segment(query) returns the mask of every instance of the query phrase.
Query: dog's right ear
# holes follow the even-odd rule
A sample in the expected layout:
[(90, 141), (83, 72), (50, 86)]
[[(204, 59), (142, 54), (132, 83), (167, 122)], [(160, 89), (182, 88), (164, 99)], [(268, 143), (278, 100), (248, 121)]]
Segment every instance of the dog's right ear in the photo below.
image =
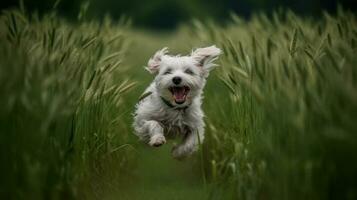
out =
[(145, 69), (149, 71), (152, 74), (154, 74), (158, 72), (159, 70), (162, 59), (163, 56), (168, 53), (168, 48), (166, 47), (156, 52), (152, 58), (148, 61), (148, 65)]

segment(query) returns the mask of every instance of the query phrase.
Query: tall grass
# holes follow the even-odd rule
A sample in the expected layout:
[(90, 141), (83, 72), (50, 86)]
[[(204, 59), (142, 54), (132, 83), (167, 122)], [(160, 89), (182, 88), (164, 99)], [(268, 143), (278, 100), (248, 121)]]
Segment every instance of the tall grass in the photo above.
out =
[[(101, 24), (94, 22), (81, 22), (76, 25), (71, 25), (57, 17), (55, 13), (40, 17), (36, 15), (31, 15), (22, 10), (4, 11), (0, 18), (0, 101), (1, 109), (0, 116), (1, 176), (0, 187), (1, 199), (52, 199), (95, 198), (91, 195), (100, 193), (102, 189), (92, 183), (101, 183), (98, 174), (102, 176), (106, 167), (112, 162), (119, 162), (123, 169), (128, 167), (128, 150), (119, 148), (126, 142), (128, 125), (122, 122), (121, 116), (128, 112), (123, 106), (122, 94), (133, 87), (134, 83), (125, 79), (123, 73), (126, 69), (122, 67), (120, 62), (127, 47), (126, 35), (127, 23), (113, 24), (108, 20)], [(109, 176), (113, 176), (119, 173), (120, 169), (110, 172)]]
[(206, 157), (213, 183), (220, 185), (225, 190), (213, 192), (213, 198), (225, 194), (228, 199), (357, 199), (357, 161), (354, 156), (357, 151), (357, 95), (357, 77), (356, 58), (357, 22), (354, 14), (340, 10), (336, 17), (326, 14), (319, 20), (299, 17), (290, 12), (275, 13), (271, 21), (263, 14), (256, 14), (249, 23), (234, 15), (232, 24), (224, 29), (212, 23), (204, 24), (197, 22), (193, 25), (197, 28), (195, 33), (204, 43), (214, 43), (223, 48), (224, 52), (218, 77), (226, 88), (223, 92), (217, 87), (206, 92), (206, 103), (208, 130), (206, 145)]
[[(356, 58), (357, 23), (355, 14), (340, 10), (336, 17), (326, 13), (319, 19), (302, 18), (288, 11), (277, 12), (270, 18), (263, 14), (256, 14), (249, 22), (232, 15), (232, 23), (224, 27), (211, 22), (205, 23), (196, 21), (169, 35), (144, 32), (128, 28), (125, 20), (116, 24), (105, 18), (101, 23), (94, 21), (84, 21), (86, 6), (82, 6), (77, 22), (69, 23), (57, 16), (55, 12), (39, 17), (35, 14), (26, 13), (24, 9), (5, 11), (0, 18), (0, 174), (0, 193), (2, 199), (98, 199), (130, 196), (150, 198), (149, 194), (169, 194), (185, 187), (180, 184), (192, 181), (199, 165), (206, 176), (200, 177), (211, 199), (357, 199), (357, 164), (355, 153), (357, 149), (357, 79)], [(210, 75), (205, 92), (204, 108), (206, 115), (206, 138), (201, 152), (196, 155), (200, 162), (191, 157), (188, 161), (192, 174), (166, 170), (160, 174), (161, 167), (180, 165), (171, 160), (161, 158), (158, 152), (143, 160), (136, 169), (133, 162), (137, 157), (151, 155), (148, 148), (136, 148), (147, 152), (133, 155), (131, 145), (136, 145), (130, 129), (132, 110), (137, 98), (152, 79), (141, 67), (156, 50), (168, 45), (173, 54), (177, 50), (188, 52), (191, 48), (214, 44), (223, 49), (224, 54), (220, 58), (220, 67)], [(144, 171), (139, 179), (134, 175), (127, 187), (129, 193), (116, 190), (124, 174), (129, 174), (137, 169), (146, 170), (146, 165), (157, 171)], [(187, 184), (187, 196), (207, 196), (196, 193), (196, 187)], [(130, 187), (159, 184), (148, 188), (159, 191), (148, 191)], [(138, 89), (124, 96), (134, 85), (137, 79), (140, 83)], [(178, 178), (178, 184), (158, 183), (162, 180), (172, 181)], [(135, 42), (129, 48), (128, 37)], [(185, 192), (180, 192), (178, 198), (185, 198)], [(158, 195), (169, 200), (172, 196)]]

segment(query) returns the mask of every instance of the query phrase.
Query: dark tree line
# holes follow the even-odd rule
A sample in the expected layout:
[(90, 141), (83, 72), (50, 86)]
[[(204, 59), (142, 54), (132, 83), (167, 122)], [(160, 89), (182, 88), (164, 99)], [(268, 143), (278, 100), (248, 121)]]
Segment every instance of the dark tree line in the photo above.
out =
[[(339, 4), (348, 9), (355, 11), (357, 10), (357, 2), (354, 0), (266, 0), (88, 0), (60, 0), (56, 8), (60, 14), (71, 19), (75, 19), (83, 2), (89, 2), (87, 17), (101, 17), (106, 14), (116, 19), (123, 15), (131, 17), (134, 21), (134, 25), (150, 28), (164, 28), (169, 29), (175, 27), (178, 23), (183, 22), (193, 17), (197, 18), (212, 19), (222, 21), (226, 21), (229, 16), (230, 12), (234, 12), (241, 16), (248, 18), (253, 12), (262, 11), (269, 13), (279, 8), (288, 8), (300, 14), (305, 15), (318, 16), (322, 10), (326, 10), (332, 13), (336, 12), (337, 6)], [(36, 10), (41, 14), (53, 8), (53, 5), (59, 0), (23, 0), (26, 8), (31, 11)], [(18, 6), (20, 0), (5, 0), (0, 2), (0, 9), (5, 9), (11, 7)]]

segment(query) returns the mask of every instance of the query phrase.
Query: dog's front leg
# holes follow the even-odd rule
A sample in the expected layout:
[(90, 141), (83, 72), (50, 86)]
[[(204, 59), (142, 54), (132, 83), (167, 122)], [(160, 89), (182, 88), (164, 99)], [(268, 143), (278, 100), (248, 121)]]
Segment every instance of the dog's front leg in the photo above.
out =
[(153, 146), (157, 147), (162, 145), (166, 143), (166, 140), (164, 136), (164, 132), (162, 126), (157, 121), (153, 120), (148, 120), (143, 123), (144, 128), (145, 132), (149, 138), (148, 144), (151, 146)]
[(203, 132), (204, 134), (203, 128), (194, 129), (188, 128), (188, 130), (184, 138), (183, 143), (179, 144), (179, 145), (174, 147), (172, 151), (172, 153), (173, 157), (179, 159), (190, 155), (198, 149), (198, 145), (203, 142), (204, 136)]

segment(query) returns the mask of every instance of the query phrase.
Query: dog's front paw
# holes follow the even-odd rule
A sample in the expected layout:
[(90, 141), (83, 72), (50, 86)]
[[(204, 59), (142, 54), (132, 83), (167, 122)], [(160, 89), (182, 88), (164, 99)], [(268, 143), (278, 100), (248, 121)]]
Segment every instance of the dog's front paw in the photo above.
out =
[(150, 146), (158, 147), (166, 143), (166, 140), (164, 136), (160, 134), (156, 134), (152, 136), (151, 137), (149, 143)]

